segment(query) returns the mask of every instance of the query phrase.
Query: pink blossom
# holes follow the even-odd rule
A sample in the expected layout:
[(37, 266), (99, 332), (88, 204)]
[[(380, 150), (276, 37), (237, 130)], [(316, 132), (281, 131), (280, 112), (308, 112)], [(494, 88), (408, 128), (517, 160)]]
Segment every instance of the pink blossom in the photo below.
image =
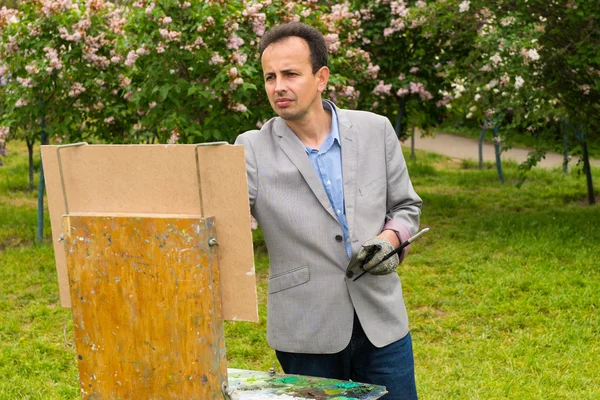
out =
[(16, 80), (23, 86), (29, 88), (33, 87), (32, 80), (32, 78), (25, 78), (17, 77)]
[(176, 128), (171, 133), (171, 135), (168, 140), (167, 143), (170, 144), (175, 144), (178, 142), (180, 135)]
[(515, 82), (514, 86), (516, 90), (517, 89), (521, 88), (524, 84), (525, 81), (524, 80), (521, 76), (517, 75), (516, 77), (515, 75)]
[(401, 73), (400, 75), (399, 73), (398, 80), (402, 80), (401, 81), (405, 79), (405, 75)]
[(81, 83), (77, 82), (71, 87), (71, 89), (68, 94), (69, 96), (73, 98), (78, 96), (82, 93), (86, 91), (86, 90)]
[(420, 0), (415, 3), (415, 5), (420, 8), (427, 6), (426, 5), (426, 3), (424, 1)]
[(149, 107), (150, 109), (154, 109), (156, 107), (157, 103), (155, 102), (151, 102), (150, 104), (149, 102)]
[[(32, 75), (39, 73), (39, 69), (37, 66), (33, 65), (27, 65), (25, 68), (28, 73)], [(2, 73), (0, 70), (0, 75), (1, 77)]]
[(396, 32), (403, 31), (405, 28), (405, 24), (403, 19), (402, 18), (398, 18), (396, 19), (392, 19), (390, 23), (390, 27), (386, 28), (385, 28), (383, 33), (385, 37), (389, 36)]
[(419, 67), (413, 66), (415, 67), (412, 67), (409, 71), (409, 73), (413, 74), (418, 72), (419, 71)]
[(325, 39), (328, 49), (330, 53), (337, 53), (341, 44), (340, 43), (339, 39), (339, 35), (334, 33), (324, 35)]
[(237, 50), (244, 44), (244, 40), (239, 37), (234, 33), (232, 34), (231, 34), (227, 40), (227, 45), (225, 46), (229, 49)]
[(410, 93), (410, 90), (406, 88), (402, 88), (398, 90), (396, 94), (400, 97), (404, 97)]
[(234, 103), (230, 105), (230, 109), (234, 110), (232, 111), (242, 112), (242, 113), (247, 111), (247, 107), (245, 105), (237, 103)]
[(189, 1), (185, 1), (185, 2), (180, 4), (179, 7), (183, 9), (187, 9), (187, 8), (191, 7), (191, 3)]
[(469, 10), (470, 3), (471, 2), (466, 0), (459, 4), (459, 12), (463, 13)]
[(168, 16), (167, 16), (163, 18), (162, 17), (161, 24), (166, 25), (164, 24), (168, 24), (172, 22), (172, 18)]
[(60, 14), (65, 11), (74, 6), (76, 7), (71, 0), (42, 0), (42, 7), (41, 11), (46, 17), (50, 17), (53, 14)]
[(0, 29), (8, 25), (8, 24), (17, 23), (19, 22), (18, 15), (18, 11), (14, 9), (7, 9), (4, 5), (0, 11)]
[(124, 96), (123, 95), (124, 99), (129, 100), (133, 97), (134, 93), (134, 91), (131, 91), (127, 92)]
[(535, 61), (539, 60), (540, 57), (536, 49), (529, 49), (527, 52), (528, 57), (533, 61)]
[(224, 58), (220, 56), (217, 52), (214, 52), (213, 55), (209, 61), (209, 65), (215, 65), (223, 63), (225, 60)]
[(6, 65), (0, 65), (0, 78), (4, 77), (5, 73), (8, 71), (9, 67)]
[(370, 63), (369, 63), (367, 67), (367, 75), (374, 79), (375, 78), (376, 78), (380, 68), (378, 65), (374, 65)]
[(353, 86), (343, 86), (340, 92), (339, 93), (340, 95), (347, 98), (351, 100), (359, 98), (360, 92), (356, 90)]
[(15, 107), (17, 107), (17, 108), (25, 106), (29, 104), (29, 101), (25, 99), (20, 99), (22, 98), (18, 99), (16, 103), (15, 102)]
[(109, 116), (111, 117), (108, 117), (104, 119), (104, 123), (110, 124), (114, 122), (115, 118), (114, 116)]
[(76, 30), (73, 34), (69, 34), (68, 30), (64, 27), (59, 27), (59, 35), (62, 39), (73, 42), (78, 43), (82, 40), (82, 36), (80, 32)]
[(127, 57), (125, 61), (125, 65), (129, 67), (134, 65), (139, 56), (137, 55), (135, 51), (131, 50), (127, 55)]
[(159, 34), (168, 41), (179, 41), (181, 34), (181, 32), (175, 31), (169, 31), (169, 30), (165, 28), (161, 28), (160, 30), (159, 28)]
[(589, 84), (581, 84), (583, 85), (579, 85), (580, 90), (582, 91), (584, 95), (589, 95), (591, 89)]
[(494, 64), (495, 65), (499, 64), (502, 60), (502, 59), (498, 53), (497, 52), (494, 56), (490, 57), (490, 59)]
[(408, 13), (407, 4), (406, 2), (401, 0), (402, 1), (393, 1), (390, 3), (391, 11), (392, 15), (404, 16)]
[(433, 97), (431, 93), (425, 90), (423, 90), (423, 91), (419, 93), (420, 98), (425, 101), (426, 100), (431, 100)]
[(4, 48), (7, 54), (12, 54), (16, 53), (19, 49), (19, 47), (17, 39), (15, 36), (8, 36), (8, 41), (4, 44)]
[[(0, 126), (0, 140), (3, 141), (7, 138), (10, 130), (10, 127)], [(3, 142), (2, 143), (3, 145)]]
[(107, 14), (106, 17), (109, 24), (109, 29), (114, 33), (119, 35), (124, 33), (123, 28), (127, 20), (121, 14), (123, 10), (116, 8), (115, 10)]
[(373, 92), (375, 95), (382, 96), (389, 95), (392, 87), (392, 84), (388, 84), (386, 85), (383, 80), (380, 80), (378, 84), (374, 89)]
[(241, 52), (237, 51), (232, 54), (232, 59), (236, 64), (241, 66), (245, 64), (248, 56), (244, 53), (239, 53)]
[(124, 88), (128, 87), (131, 83), (131, 78), (127, 77), (126, 77), (122, 74), (120, 74), (119, 77), (120, 86), (123, 88)]

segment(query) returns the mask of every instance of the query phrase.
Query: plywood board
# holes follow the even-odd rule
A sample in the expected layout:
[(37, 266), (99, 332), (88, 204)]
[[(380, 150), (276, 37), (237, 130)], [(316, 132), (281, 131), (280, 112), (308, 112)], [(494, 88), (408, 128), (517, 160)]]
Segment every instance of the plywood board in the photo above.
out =
[(72, 302), (75, 339), (82, 397), (86, 399), (107, 399), (128, 398), (151, 399), (222, 399), (222, 384), (227, 382), (227, 374), (223, 325), (220, 303), (220, 289), (217, 246), (209, 246), (209, 239), (215, 235), (214, 220), (209, 218), (93, 216), (72, 214), (64, 217), (66, 256)]
[[(76, 147), (65, 147), (59, 150), (62, 167), (62, 181), (59, 167), (58, 146), (42, 146), (42, 160), (44, 166), (61, 302), (65, 306), (70, 306), (69, 290), (64, 248), (58, 241), (62, 233), (61, 218), (67, 212), (180, 214), (196, 215), (201, 213), (195, 145), (85, 145)], [(222, 284), (223, 318), (230, 320), (258, 321), (254, 267), (244, 152), (242, 146), (221, 145), (198, 147), (204, 216), (215, 216)]]

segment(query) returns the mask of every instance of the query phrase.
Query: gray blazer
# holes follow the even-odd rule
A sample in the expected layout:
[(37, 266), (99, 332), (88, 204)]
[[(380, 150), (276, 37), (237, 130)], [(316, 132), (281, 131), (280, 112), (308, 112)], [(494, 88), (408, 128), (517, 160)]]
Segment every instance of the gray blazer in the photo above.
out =
[(362, 271), (354, 259), (363, 243), (381, 232), (387, 221), (408, 238), (418, 230), (422, 201), (413, 189), (398, 140), (388, 119), (369, 112), (336, 109), (340, 130), (345, 207), (353, 256), (348, 260), (345, 244), (341, 241), (342, 229), (335, 215), (324, 188), (299, 139), (280, 117), (269, 120), (260, 130), (249, 131), (237, 137), (235, 144), (243, 144), (245, 151), (251, 211), (262, 229), (270, 258), (270, 277), (268, 287), (267, 339), (270, 346), (281, 351), (301, 353), (335, 353), (344, 349), (350, 342), (355, 311), (368, 338), (376, 347), (382, 347), (402, 338), (408, 333), (408, 321), (398, 274), (375, 276), (367, 274), (355, 282), (351, 280)]

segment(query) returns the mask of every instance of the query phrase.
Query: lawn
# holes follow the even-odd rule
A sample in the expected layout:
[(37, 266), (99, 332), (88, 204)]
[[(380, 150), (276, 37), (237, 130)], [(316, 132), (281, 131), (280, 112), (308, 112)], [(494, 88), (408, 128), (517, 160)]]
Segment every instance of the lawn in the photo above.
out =
[[(518, 173), (516, 164), (504, 164), (507, 183), (501, 186), (492, 165), (480, 171), (471, 163), (464, 163), (417, 151), (417, 160), (408, 164), (415, 188), (424, 200), (422, 226), (431, 228), (430, 232), (414, 245), (409, 256), (399, 269), (410, 319), (414, 346), (418, 390), (422, 399), (600, 399), (600, 312), (600, 206), (587, 206), (584, 178), (575, 171), (566, 176), (560, 171), (534, 170), (521, 188), (517, 188)], [(77, 399), (79, 392), (70, 310), (61, 309), (47, 214), (44, 244), (35, 244), (36, 204), (35, 194), (27, 192), (26, 145), (9, 143), (10, 152), (0, 173), (0, 399)], [(266, 370), (277, 361), (265, 341), (266, 295), (269, 262), (258, 230), (255, 237), (260, 323), (227, 322), (225, 327), (229, 367)], [(596, 181), (600, 180), (600, 169), (594, 171)]]

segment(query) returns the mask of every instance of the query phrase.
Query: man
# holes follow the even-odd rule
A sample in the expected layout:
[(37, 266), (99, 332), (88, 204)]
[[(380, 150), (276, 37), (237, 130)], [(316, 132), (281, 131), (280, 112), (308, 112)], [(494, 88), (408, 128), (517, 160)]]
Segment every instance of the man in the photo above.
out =
[[(267, 337), (286, 373), (327, 377), (385, 385), (389, 392), (385, 399), (416, 399), (412, 346), (400, 281), (395, 269), (407, 253), (396, 256), (373, 268), (368, 269), (417, 231), (422, 201), (413, 189), (398, 141), (389, 120), (371, 113), (338, 109), (333, 103), (320, 99), (328, 83), (327, 50), (323, 36), (313, 28), (300, 23), (289, 23), (268, 31), (261, 40), (260, 51), (266, 92), (272, 107), (279, 117), (269, 120), (261, 129), (244, 133), (235, 140), (245, 148), (251, 212), (262, 228), (270, 259)], [(368, 264), (362, 265), (369, 249), (380, 249)], [(365, 268), (369, 273), (355, 281)]]

